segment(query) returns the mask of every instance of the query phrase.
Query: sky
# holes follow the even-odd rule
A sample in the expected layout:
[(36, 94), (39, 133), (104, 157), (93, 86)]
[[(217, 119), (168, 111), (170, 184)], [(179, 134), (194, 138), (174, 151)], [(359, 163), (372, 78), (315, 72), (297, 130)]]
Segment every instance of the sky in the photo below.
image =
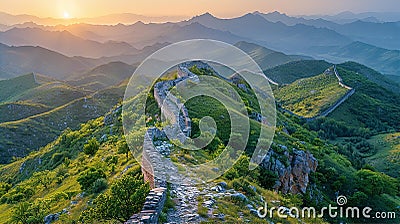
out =
[(219, 17), (233, 17), (256, 11), (265, 12), (279, 11), (291, 15), (335, 14), (343, 11), (364, 12), (387, 12), (400, 11), (400, 0), (139, 0), (35, 0), (0, 0), (0, 11), (15, 14), (26, 14), (35, 15), (41, 17), (49, 17), (60, 18), (64, 17), (79, 18), (93, 17), (116, 13), (132, 13), (151, 16), (190, 16), (199, 15), (208, 12)]

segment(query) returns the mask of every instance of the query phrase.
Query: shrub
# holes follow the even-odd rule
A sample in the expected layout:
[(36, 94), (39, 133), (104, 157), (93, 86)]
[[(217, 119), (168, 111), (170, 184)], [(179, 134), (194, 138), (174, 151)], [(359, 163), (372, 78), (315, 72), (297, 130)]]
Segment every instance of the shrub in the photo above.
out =
[(92, 223), (97, 220), (102, 221), (106, 220), (124, 222), (134, 214), (140, 211), (145, 201), (145, 199), (150, 189), (149, 183), (144, 183), (142, 177), (140, 176), (136, 178), (129, 175), (124, 175), (122, 178), (113, 183), (108, 191), (99, 195), (93, 202), (94, 206), (84, 211), (81, 215), (80, 219), (85, 222)]
[(271, 171), (262, 167), (260, 167), (260, 174), (258, 180), (261, 186), (268, 189), (272, 188), (275, 184), (277, 179), (278, 179), (278, 175)]
[(105, 161), (108, 165), (113, 164), (117, 164), (118, 162), (118, 156), (110, 156), (106, 157)]
[(53, 154), (51, 159), (52, 167), (56, 167), (66, 160), (66, 159), (70, 159), (71, 157), (71, 155), (67, 152), (62, 152), (60, 153), (58, 152)]
[(100, 145), (96, 138), (93, 138), (89, 140), (88, 143), (84, 145), (84, 149), (83, 149), (85, 154), (94, 156), (95, 154), (99, 148)]
[(385, 174), (365, 169), (362, 169), (356, 172), (357, 181), (357, 186), (359, 186), (360, 190), (366, 194), (370, 196), (383, 194), (396, 195), (398, 191), (398, 187), (399, 185), (398, 180), (389, 176)]
[(11, 218), (12, 223), (43, 223), (44, 217), (48, 214), (49, 208), (49, 202), (45, 200), (38, 200), (33, 203), (23, 202), (19, 204), (14, 208), (12, 213)]
[(0, 182), (0, 197), (5, 194), (11, 189), (12, 185), (4, 182)]
[(106, 189), (107, 189), (108, 185), (107, 180), (103, 178), (99, 178), (101, 179), (97, 179), (92, 185), (91, 190), (93, 193), (99, 193)]
[(232, 168), (225, 172), (224, 177), (228, 179), (228, 180), (232, 180), (239, 177), (239, 175), (236, 169), (232, 167)]
[(125, 154), (126, 158), (127, 159), (128, 159), (129, 153), (130, 151), (128, 146), (124, 138), (123, 140), (119, 141), (117, 145), (118, 149), (118, 153), (121, 154)]
[(95, 167), (92, 167), (82, 173), (78, 178), (77, 180), (80, 185), (82, 190), (88, 190), (92, 187), (94, 182), (99, 179), (104, 178), (106, 178), (106, 176), (103, 170), (94, 168)]
[(237, 191), (243, 192), (247, 194), (248, 195), (254, 196), (255, 195), (254, 188), (253, 190), (250, 186), (251, 184), (246, 180), (242, 177), (240, 177), (240, 178), (232, 180), (230, 184), (231, 184), (233, 188)]

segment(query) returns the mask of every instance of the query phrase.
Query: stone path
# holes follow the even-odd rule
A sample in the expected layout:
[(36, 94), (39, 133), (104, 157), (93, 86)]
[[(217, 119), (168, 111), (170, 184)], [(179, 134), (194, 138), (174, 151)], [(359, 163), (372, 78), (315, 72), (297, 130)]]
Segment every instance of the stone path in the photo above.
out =
[[(170, 195), (175, 203), (175, 207), (167, 212), (167, 223), (199, 223), (199, 215), (197, 212), (198, 203), (197, 198), (200, 193), (196, 186), (196, 182), (192, 179), (188, 177), (187, 173), (183, 174), (168, 157), (170, 144), (168, 142), (164, 142), (155, 148), (153, 141), (152, 131), (148, 131), (145, 136), (144, 149), (143, 155), (146, 157), (151, 166), (155, 178), (154, 183), (155, 187), (166, 187), (167, 180), (170, 184)], [(172, 96), (167, 97), (169, 92), (167, 87), (174, 86), (181, 81), (189, 78), (194, 79), (198, 77), (179, 66), (180, 78), (168, 82), (156, 83), (154, 94), (158, 104), (162, 109), (163, 113), (167, 113), (167, 115), (174, 116), (178, 115), (178, 117), (173, 120), (183, 132), (186, 136), (177, 139), (184, 141), (187, 135), (190, 135), (190, 119), (187, 115), (187, 111), (183, 114), (187, 117), (182, 117), (172, 109), (174, 104), (179, 104), (178, 100), (171, 100)], [(184, 113), (186, 109), (181, 105), (182, 109)], [(182, 120), (186, 121), (183, 123), (179, 122)], [(178, 112), (180, 110), (175, 108)]]
[[(204, 198), (203, 206), (207, 208), (208, 217), (213, 218), (220, 218), (223, 222), (225, 214), (214, 214), (215, 204), (217, 198), (222, 197), (239, 197), (240, 199), (247, 200), (246, 196), (233, 190), (226, 190), (226, 183), (221, 183), (217, 186), (213, 186), (209, 183), (203, 183), (201, 192), (197, 187), (200, 182), (195, 180), (195, 175), (190, 171), (185, 171), (179, 170), (177, 166), (168, 158), (170, 151), (168, 142), (162, 142), (155, 147), (153, 140), (166, 133), (159, 133), (155, 130), (150, 128), (146, 134), (143, 149), (143, 155), (146, 159), (146, 163), (150, 168), (154, 176), (154, 188), (167, 187), (167, 180), (170, 184), (170, 197), (175, 203), (174, 208), (167, 211), (167, 223), (198, 223), (208, 219), (201, 217), (198, 213), (198, 196)], [(176, 117), (176, 113), (172, 113), (180, 110), (173, 105), (181, 103), (172, 96), (167, 97), (170, 87), (174, 86), (178, 83), (188, 78), (196, 79), (197, 76), (193, 74), (186, 68), (189, 64), (184, 64), (178, 68), (179, 79), (157, 83), (155, 87), (154, 95), (158, 104), (162, 109), (163, 113), (173, 117), (174, 123), (186, 135), (182, 140), (190, 135), (190, 119), (186, 113), (186, 117)], [(180, 123), (181, 119), (188, 122)]]
[(197, 198), (200, 192), (196, 187), (189, 184), (172, 184), (170, 190), (170, 194), (172, 198), (176, 205), (174, 209), (170, 209), (167, 214), (167, 223), (198, 223), (200, 222), (199, 218), (199, 214), (197, 213), (198, 203)]

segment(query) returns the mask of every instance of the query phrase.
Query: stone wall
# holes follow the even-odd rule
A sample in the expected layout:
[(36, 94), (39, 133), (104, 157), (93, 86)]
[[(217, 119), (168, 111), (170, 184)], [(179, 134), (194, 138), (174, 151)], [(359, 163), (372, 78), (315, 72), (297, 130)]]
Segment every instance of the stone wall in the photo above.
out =
[(163, 138), (165, 137), (165, 133), (157, 128), (153, 127), (154, 128), (149, 128), (146, 133), (144, 139), (143, 147), (142, 160), (142, 164), (141, 169), (144, 177), (144, 181), (149, 183), (151, 188), (153, 189), (159, 187), (165, 187), (166, 185), (155, 179), (154, 176), (154, 172), (155, 170), (153, 166), (156, 164), (153, 164), (151, 152), (155, 152), (156, 148), (154, 147), (153, 140), (156, 138)]
[[(141, 212), (132, 216), (126, 223), (157, 223), (160, 214), (163, 208), (164, 203), (166, 199), (166, 185), (165, 181), (155, 178), (155, 171), (154, 166), (157, 166), (157, 159), (153, 154), (157, 151), (153, 143), (153, 138), (162, 138), (166, 137), (164, 131), (156, 128), (149, 128), (146, 133), (144, 138), (142, 158), (142, 171), (145, 182), (149, 182), (151, 189), (152, 189), (146, 199), (145, 203)], [(172, 119), (171, 123), (178, 124), (187, 137), (190, 136), (191, 125), (191, 121), (188, 115), (187, 109), (182, 105), (176, 97), (170, 94), (168, 98), (167, 98), (169, 90), (170, 89), (194, 74), (183, 73), (181, 70), (179, 79), (166, 81), (156, 83), (154, 87), (154, 96), (158, 105), (162, 110), (163, 116), (166, 116)], [(180, 105), (181, 111), (177, 118), (174, 109), (179, 109)]]
[[(164, 204), (166, 199), (166, 180), (161, 178), (168, 176), (166, 174), (171, 178), (171, 174), (178, 174), (177, 168), (163, 161), (152, 141), (156, 138), (165, 138), (166, 136), (165, 131), (154, 128), (149, 128), (146, 132), (143, 145), (142, 162), (142, 172), (144, 177), (144, 181), (149, 182), (152, 189), (146, 199), (145, 203), (141, 212), (132, 216), (126, 223), (157, 223)], [(189, 71), (188, 67), (196, 65), (199, 68), (209, 69), (218, 75), (209, 65), (199, 61), (200, 62), (191, 62), (178, 65), (178, 79), (159, 82), (154, 85), (154, 96), (158, 105), (162, 110), (162, 116), (167, 116), (172, 124), (178, 124), (175, 128), (179, 128), (187, 138), (191, 133), (191, 120), (189, 116), (187, 108), (181, 103), (177, 97), (168, 93), (171, 88), (188, 79), (199, 81), (198, 76)], [(177, 175), (175, 178), (174, 182), (185, 181)], [(175, 111), (179, 111), (178, 115)], [(184, 138), (178, 140), (184, 140)]]
[[(178, 127), (187, 138), (191, 135), (191, 120), (188, 114), (187, 108), (183, 105), (177, 97), (171, 94), (168, 94), (171, 88), (188, 79), (198, 80), (197, 75), (193, 74), (187, 67), (188, 63), (183, 63), (185, 64), (178, 65), (178, 79), (159, 82), (155, 84), (154, 89), (154, 96), (156, 100), (158, 105), (162, 110), (162, 116), (167, 117), (172, 124), (178, 124)], [(179, 139), (184, 142), (185, 138), (183, 137)]]
[(126, 223), (142, 223), (146, 224), (149, 223), (153, 224), (154, 223), (158, 223), (158, 219), (163, 209), (164, 204), (166, 200), (166, 195), (167, 189), (165, 188), (155, 188), (151, 190), (146, 198), (144, 205), (141, 212), (138, 214), (133, 215), (130, 219), (125, 222)]
[(342, 79), (338, 72), (337, 73), (336, 65), (335, 65), (331, 68), (327, 69), (324, 73), (324, 74), (331, 75), (335, 75), (338, 80), (339, 85), (344, 88), (348, 90), (345, 95), (344, 95), (331, 106), (324, 111), (317, 115), (313, 117), (305, 117), (298, 115), (291, 111), (283, 108), (280, 104), (280, 106), (283, 111), (288, 113), (294, 116), (298, 117), (307, 121), (312, 121), (320, 117), (326, 117), (336, 109), (350, 97), (354, 94), (356, 90), (355, 89), (344, 84)]

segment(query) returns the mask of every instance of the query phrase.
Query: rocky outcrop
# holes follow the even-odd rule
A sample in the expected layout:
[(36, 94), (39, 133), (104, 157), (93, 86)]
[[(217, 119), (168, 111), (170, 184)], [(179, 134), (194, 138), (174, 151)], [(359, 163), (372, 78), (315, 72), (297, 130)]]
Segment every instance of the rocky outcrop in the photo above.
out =
[(286, 146), (281, 145), (279, 146), (283, 151), (283, 153), (278, 153), (271, 149), (270, 150), (265, 157), (261, 165), (263, 167), (277, 174), (278, 178), (273, 188), (278, 191), (280, 191), (285, 194), (289, 193), (296, 194), (304, 194), (306, 190), (309, 183), (309, 176), (311, 172), (315, 172), (318, 165), (317, 159), (309, 152), (293, 149), (292, 149), (290, 153)]

